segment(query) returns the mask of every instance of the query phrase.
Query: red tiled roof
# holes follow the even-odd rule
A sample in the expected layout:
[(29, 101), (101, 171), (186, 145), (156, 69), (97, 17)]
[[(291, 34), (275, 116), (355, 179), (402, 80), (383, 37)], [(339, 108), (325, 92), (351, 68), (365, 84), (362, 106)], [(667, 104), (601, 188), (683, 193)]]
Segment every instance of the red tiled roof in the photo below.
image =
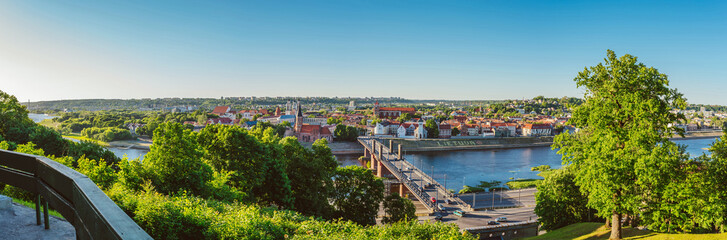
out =
[(216, 106), (212, 112), (214, 114), (222, 114), (227, 113), (230, 109), (230, 107), (228, 106)]
[(525, 124), (523, 128), (526, 129), (549, 129), (553, 127), (549, 124)]
[(410, 112), (414, 112), (416, 111), (415, 108), (406, 108), (388, 107), (383, 107), (378, 110), (383, 111), (393, 111)]

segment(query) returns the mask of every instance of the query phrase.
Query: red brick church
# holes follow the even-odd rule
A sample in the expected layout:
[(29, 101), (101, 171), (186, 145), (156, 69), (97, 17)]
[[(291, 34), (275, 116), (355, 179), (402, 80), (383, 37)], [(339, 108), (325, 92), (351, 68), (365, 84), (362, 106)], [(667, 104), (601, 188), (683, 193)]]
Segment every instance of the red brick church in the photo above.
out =
[(300, 103), (298, 103), (296, 109), (296, 116), (294, 130), (295, 135), (299, 141), (304, 142), (313, 142), (317, 140), (322, 138), (326, 139), (329, 143), (333, 142), (333, 135), (330, 130), (326, 127), (322, 127), (321, 125), (303, 124), (303, 118), (302, 112), (300, 107)]

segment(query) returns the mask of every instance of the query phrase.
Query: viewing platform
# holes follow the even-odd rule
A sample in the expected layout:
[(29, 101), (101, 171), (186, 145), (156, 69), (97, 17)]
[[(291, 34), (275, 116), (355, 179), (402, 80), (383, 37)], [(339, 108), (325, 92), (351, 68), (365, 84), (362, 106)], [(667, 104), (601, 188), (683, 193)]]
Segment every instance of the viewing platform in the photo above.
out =
[(153, 239), (143, 230), (100, 189), (86, 176), (60, 163), (44, 157), (3, 150), (0, 150), (0, 182), (23, 189), (35, 195), (35, 219), (32, 214), (24, 214), (22, 209), (17, 213), (14, 206), (12, 212), (2, 213), (11, 216), (24, 216), (22, 220), (13, 221), (14, 224), (30, 221), (39, 227), (43, 223), (43, 229), (50, 229), (54, 223), (48, 213), (50, 207), (62, 215), (74, 228), (76, 239)]

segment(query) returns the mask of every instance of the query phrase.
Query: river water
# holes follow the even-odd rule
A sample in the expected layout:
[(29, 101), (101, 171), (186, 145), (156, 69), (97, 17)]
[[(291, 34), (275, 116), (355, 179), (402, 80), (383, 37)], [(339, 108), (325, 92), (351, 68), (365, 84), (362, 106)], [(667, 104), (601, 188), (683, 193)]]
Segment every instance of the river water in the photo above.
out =
[[(460, 190), (463, 185), (476, 186), (481, 181), (488, 181), (495, 180), (503, 182), (510, 181), (510, 178), (524, 178), (543, 179), (530, 169), (534, 166), (549, 165), (553, 168), (558, 168), (562, 167), (561, 156), (549, 147), (532, 147), (528, 148), (502, 149), (498, 150), (472, 150), (408, 154), (404, 157), (410, 162), (434, 178), (441, 184), (445, 184), (448, 189)], [(674, 140), (677, 144), (687, 145), (686, 151), (693, 157), (709, 152), (702, 148), (708, 148), (717, 138), (704, 138), (700, 139), (690, 139)]]
[(29, 113), (28, 115), (33, 121), (37, 123), (45, 119), (51, 119), (57, 117), (55, 116), (50, 116), (46, 114), (41, 114)]

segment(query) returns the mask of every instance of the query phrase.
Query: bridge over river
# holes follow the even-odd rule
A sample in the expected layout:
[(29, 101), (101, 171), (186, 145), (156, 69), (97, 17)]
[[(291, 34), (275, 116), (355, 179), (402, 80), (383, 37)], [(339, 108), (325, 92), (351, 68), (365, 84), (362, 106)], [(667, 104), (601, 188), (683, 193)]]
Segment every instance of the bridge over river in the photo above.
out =
[(448, 199), (451, 204), (459, 205), (460, 209), (471, 211), (471, 206), (449, 192), (440, 184), (431, 177), (415, 166), (403, 158), (401, 145), (398, 145), (387, 139), (368, 137), (361, 137), (357, 140), (364, 146), (364, 159), (371, 170), (379, 177), (395, 178), (397, 181), (391, 182), (393, 187), (398, 187), (399, 195), (411, 194), (417, 198), (427, 209), (430, 213), (434, 213), (437, 209), (437, 204), (446, 202)]

